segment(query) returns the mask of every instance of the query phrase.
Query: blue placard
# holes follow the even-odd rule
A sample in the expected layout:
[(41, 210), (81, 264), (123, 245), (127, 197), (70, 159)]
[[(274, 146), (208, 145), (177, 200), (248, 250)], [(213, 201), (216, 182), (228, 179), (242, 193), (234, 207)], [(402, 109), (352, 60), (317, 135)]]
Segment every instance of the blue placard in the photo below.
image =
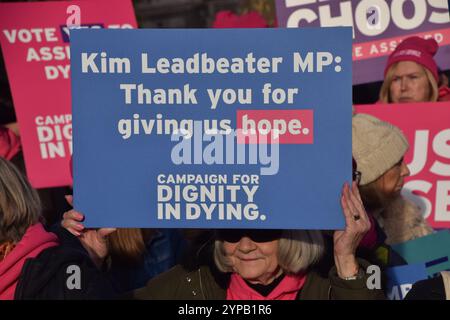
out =
[(426, 267), (424, 263), (415, 263), (417, 264), (404, 265), (396, 267), (391, 267), (386, 270), (386, 274), (388, 278), (387, 285), (387, 295), (388, 299), (393, 300), (402, 300), (406, 295), (412, 287), (413, 284), (421, 280), (424, 280), (428, 278), (428, 275)]
[(450, 266), (449, 258), (450, 254), (450, 249), (449, 245), (450, 241), (450, 233), (448, 229), (444, 229), (429, 235), (391, 246), (402, 258), (409, 263), (425, 263), (429, 277), (432, 276), (439, 272), (449, 270)]
[(284, 29), (74, 30), (71, 36), (71, 65), (73, 112), (74, 207), (86, 215), (86, 226), (204, 228), (332, 229), (342, 229), (345, 224), (339, 200), (344, 181), (351, 181), (351, 122), (352, 108), (351, 59), (352, 37), (351, 28)]

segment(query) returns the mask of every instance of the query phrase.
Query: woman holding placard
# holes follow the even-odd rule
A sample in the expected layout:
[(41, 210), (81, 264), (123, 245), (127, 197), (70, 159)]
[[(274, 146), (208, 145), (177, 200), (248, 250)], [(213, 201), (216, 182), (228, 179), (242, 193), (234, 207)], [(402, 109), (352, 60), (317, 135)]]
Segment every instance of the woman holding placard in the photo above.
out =
[[(150, 280), (146, 287), (129, 294), (126, 298), (141, 299), (215, 299), (240, 300), (244, 299), (259, 300), (330, 299), (376, 299), (383, 298), (383, 294), (376, 285), (370, 288), (367, 273), (368, 263), (356, 258), (355, 254), (360, 242), (371, 225), (361, 200), (355, 181), (351, 188), (346, 184), (343, 188), (341, 199), (341, 205), (345, 216), (346, 230), (334, 232), (333, 240), (334, 266), (325, 272), (313, 266), (320, 261), (325, 249), (321, 231), (289, 230), (245, 230), (237, 229), (216, 231), (213, 236), (194, 248), (192, 253), (185, 262)], [(105, 229), (83, 231), (82, 240), (93, 257), (106, 249), (107, 238)], [(75, 226), (79, 224), (78, 213), (73, 210), (65, 214), (63, 224), (71, 233), (76, 234)]]

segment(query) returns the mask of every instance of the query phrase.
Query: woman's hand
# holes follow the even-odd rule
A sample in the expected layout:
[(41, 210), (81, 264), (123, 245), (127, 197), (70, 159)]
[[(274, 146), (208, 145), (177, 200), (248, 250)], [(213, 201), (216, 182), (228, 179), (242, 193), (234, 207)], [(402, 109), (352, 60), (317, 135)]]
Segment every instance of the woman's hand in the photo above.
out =
[(343, 278), (355, 276), (358, 272), (359, 268), (355, 255), (357, 249), (364, 236), (370, 229), (371, 224), (363, 205), (356, 182), (353, 182), (351, 190), (347, 183), (345, 183), (342, 190), (341, 203), (346, 222), (346, 228), (342, 231), (338, 230), (334, 232), (334, 257), (337, 270), (339, 277)]
[[(64, 213), (61, 225), (78, 238), (83, 246), (88, 252), (91, 258), (96, 265), (96, 266), (100, 268), (109, 251), (107, 241), (107, 236), (117, 230), (114, 228), (85, 229), (81, 222), (84, 220), (83, 214), (74, 210), (69, 211)], [(66, 196), (66, 199), (70, 205), (73, 205), (73, 196)]]

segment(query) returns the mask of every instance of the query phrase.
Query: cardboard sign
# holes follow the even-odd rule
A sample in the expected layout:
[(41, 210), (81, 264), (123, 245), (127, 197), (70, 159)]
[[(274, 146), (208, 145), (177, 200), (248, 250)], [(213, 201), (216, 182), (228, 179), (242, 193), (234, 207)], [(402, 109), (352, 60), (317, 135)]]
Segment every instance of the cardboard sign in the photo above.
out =
[(205, 228), (333, 229), (345, 227), (340, 203), (340, 194), (344, 181), (351, 181), (351, 28), (315, 29), (305, 30), (260, 29), (158, 30), (75, 30), (72, 36), (72, 82), (74, 125), (74, 185), (75, 207), (87, 215), (86, 226)]
[(378, 1), (368, 0), (339, 0), (331, 1), (309, 0), (276, 0), (277, 15), (279, 26), (292, 28), (301, 27), (314, 27), (353, 26), (353, 84), (358, 84), (384, 80), (383, 72), (387, 61), (387, 57), (401, 41), (408, 37), (415, 35), (425, 38), (434, 38), (438, 43), (440, 48), (435, 58), (439, 67), (444, 70), (450, 69), (450, 20), (447, 0), (434, 1), (428, 0), (407, 1), (399, 0), (382, 0)]
[(449, 144), (450, 138), (450, 102), (438, 102), (436, 103), (392, 104), (360, 105), (355, 107), (356, 112), (370, 114), (395, 125), (402, 130), (409, 142), (410, 147), (405, 156), (405, 161), (411, 173), (405, 180), (406, 182), (402, 191), (403, 195), (410, 199), (420, 206), (422, 213), (433, 228), (450, 228), (450, 148)]
[(27, 174), (32, 185), (36, 188), (70, 185), (72, 181), (70, 173), (69, 163), (72, 152), (72, 125), (70, 83), (70, 26), (84, 28), (136, 28), (136, 22), (131, 1), (127, 0), (95, 0), (91, 1), (28, 2), (20, 3), (0, 3), (0, 41), (4, 57), (17, 118), (19, 123)]

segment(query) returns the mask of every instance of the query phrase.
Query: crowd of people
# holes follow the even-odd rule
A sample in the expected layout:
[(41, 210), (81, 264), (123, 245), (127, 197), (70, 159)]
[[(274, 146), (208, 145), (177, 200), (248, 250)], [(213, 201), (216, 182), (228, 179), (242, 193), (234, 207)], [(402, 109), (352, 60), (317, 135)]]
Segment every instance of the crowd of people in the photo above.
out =
[[(369, 275), (366, 271), (369, 265), (375, 264), (383, 268), (405, 264), (404, 260), (391, 249), (392, 245), (428, 235), (434, 232), (420, 213), (419, 208), (401, 195), (404, 180), (410, 173), (403, 158), (410, 145), (399, 128), (370, 115), (354, 113), (352, 119), (353, 183), (343, 185), (340, 202), (346, 225), (344, 230), (330, 232), (315, 230), (259, 230), (233, 229), (205, 230), (85, 228), (83, 224), (84, 214), (73, 209), (66, 212), (58, 223), (50, 225), (43, 220), (41, 200), (24, 175), (10, 160), (20, 151), (20, 131), (16, 123), (0, 127), (0, 299), (195, 299), (262, 300), (329, 299), (386, 299), (385, 288), (369, 288), (367, 284)], [(384, 81), (379, 94), (379, 103), (402, 103), (448, 101), (450, 97), (447, 78), (440, 73), (434, 57), (439, 47), (435, 40), (411, 37), (404, 40), (387, 59)], [(406, 299), (422, 299), (426, 298), (445, 299), (449, 281), (442, 276), (417, 283), (408, 295)], [(223, 14), (214, 27), (231, 27), (226, 22), (231, 20), (240, 27), (266, 27), (265, 20), (251, 13), (249, 20), (230, 19), (229, 13)], [(70, 290), (67, 285), (69, 266), (77, 266), (83, 275), (79, 290)], [(68, 205), (72, 205), (72, 198), (69, 194), (66, 198)]]

